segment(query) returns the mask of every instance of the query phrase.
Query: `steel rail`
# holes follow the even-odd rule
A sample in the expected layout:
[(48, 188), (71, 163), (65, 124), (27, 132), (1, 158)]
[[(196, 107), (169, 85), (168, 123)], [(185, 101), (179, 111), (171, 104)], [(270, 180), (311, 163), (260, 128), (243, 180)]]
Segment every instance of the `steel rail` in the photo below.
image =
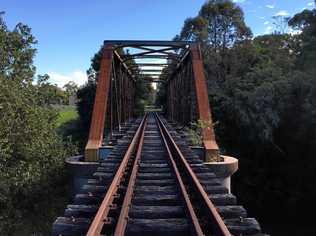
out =
[[(145, 131), (145, 128), (144, 128), (140, 139), (136, 156), (133, 166), (132, 172), (124, 199), (121, 209), (120, 215), (117, 223), (114, 235), (117, 236), (123, 236), (125, 232), (128, 220), (128, 215), (131, 203), (138, 170), (140, 161), (143, 143)], [(184, 184), (181, 178), (179, 171), (173, 158), (166, 139), (164, 135), (161, 127), (157, 121), (161, 137), (163, 141), (168, 154), (168, 158), (171, 164), (181, 191), (181, 193), (185, 203), (186, 209), (193, 227), (192, 230), (192, 234), (200, 236), (204, 235), (198, 221), (198, 219), (195, 213)], [(146, 126), (147, 121), (144, 125)]]
[(196, 192), (203, 201), (204, 204), (206, 208), (206, 213), (208, 213), (208, 217), (215, 223), (210, 226), (209, 227), (210, 223), (208, 224), (209, 228), (211, 228), (210, 232), (216, 232), (216, 235), (227, 236), (231, 236), (231, 235), (227, 227), (218, 212), (217, 212), (216, 208), (209, 198), (207, 194), (203, 188), (194, 172), (178, 147), (168, 130), (158, 115), (155, 113), (159, 124), (161, 124), (162, 129), (174, 151), (179, 158), (179, 162), (181, 163), (184, 168), (185, 171), (188, 175), (194, 188), (197, 190)]
[(119, 188), (119, 184), (124, 175), (128, 162), (132, 156), (135, 150), (136, 145), (137, 147), (137, 142), (144, 126), (146, 115), (141, 122), (141, 123), (136, 132), (128, 148), (118, 169), (104, 198), (91, 224), (87, 233), (87, 236), (92, 236), (101, 235), (101, 232), (103, 227), (107, 220), (108, 215), (112, 205), (114, 199), (117, 192)]
[(145, 123), (143, 128), (136, 155), (133, 166), (132, 171), (127, 188), (123, 202), (121, 209), (121, 211), (117, 222), (114, 234), (116, 236), (120, 236), (124, 235), (128, 220), (128, 215), (131, 204), (135, 184), (140, 161), (143, 144), (145, 132), (145, 128), (147, 123), (147, 120), (145, 120)]
[(166, 148), (168, 155), (167, 155), (172, 167), (176, 177), (176, 179), (180, 188), (182, 196), (184, 200), (187, 213), (190, 219), (191, 223), (193, 227), (191, 227), (192, 232), (190, 232), (194, 235), (196, 235), (200, 236), (204, 235), (200, 225), (197, 217), (195, 213), (191, 202), (189, 196), (187, 192), (176, 164), (173, 158), (173, 156), (169, 148), (167, 140), (164, 134), (161, 126), (156, 118), (160, 133)]

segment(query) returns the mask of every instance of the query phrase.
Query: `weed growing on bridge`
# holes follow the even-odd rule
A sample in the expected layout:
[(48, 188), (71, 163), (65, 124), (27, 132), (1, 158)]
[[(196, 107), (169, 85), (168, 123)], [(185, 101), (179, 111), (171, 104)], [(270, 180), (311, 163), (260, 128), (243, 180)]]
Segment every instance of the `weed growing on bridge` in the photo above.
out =
[(188, 133), (190, 140), (191, 144), (194, 146), (201, 146), (203, 145), (202, 140), (202, 130), (204, 129), (213, 128), (214, 124), (210, 121), (204, 121), (199, 119), (197, 122), (191, 122), (189, 127), (187, 127), (185, 128), (185, 132)]

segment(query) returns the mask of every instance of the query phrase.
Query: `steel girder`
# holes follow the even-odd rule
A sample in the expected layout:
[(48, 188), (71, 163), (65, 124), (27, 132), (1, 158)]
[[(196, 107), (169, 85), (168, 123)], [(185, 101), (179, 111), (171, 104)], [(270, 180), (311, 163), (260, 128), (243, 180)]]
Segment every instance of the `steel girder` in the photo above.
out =
[(205, 161), (220, 161), (221, 159), (218, 146), (216, 142), (213, 126), (211, 111), (209, 104), (208, 94), (206, 81), (204, 73), (203, 62), (199, 46), (198, 44), (190, 44), (190, 53), (182, 62), (168, 80), (167, 87), (167, 114), (170, 119), (184, 125), (189, 125), (191, 122), (199, 120), (202, 122), (202, 140), (205, 151)]
[(209, 103), (206, 82), (204, 74), (203, 63), (200, 50), (199, 45), (192, 42), (164, 41), (136, 41), (132, 40), (122, 41), (104, 41), (104, 47), (95, 100), (90, 129), (89, 138), (86, 148), (85, 157), (86, 161), (94, 161), (98, 160), (98, 149), (102, 144), (105, 126), (112, 134), (114, 127), (120, 127), (121, 124), (133, 116), (133, 111), (135, 100), (135, 82), (138, 78), (150, 82), (165, 82), (167, 91), (167, 114), (169, 118), (181, 124), (186, 125), (190, 124), (190, 122), (200, 120), (207, 124), (203, 129), (202, 134), (203, 144), (206, 151), (206, 161), (218, 161), (220, 158), (212, 124), (212, 118)]
[(122, 124), (133, 116), (133, 110), (135, 102), (135, 82), (128, 69), (122, 62), (119, 56), (114, 51), (113, 45), (108, 44), (104, 47), (101, 61), (101, 65), (98, 79), (94, 105), (91, 121), (89, 137), (85, 150), (85, 161), (99, 161), (98, 153), (103, 141), (104, 135), (104, 129), (109, 130), (110, 134), (112, 134), (115, 127), (120, 127)]

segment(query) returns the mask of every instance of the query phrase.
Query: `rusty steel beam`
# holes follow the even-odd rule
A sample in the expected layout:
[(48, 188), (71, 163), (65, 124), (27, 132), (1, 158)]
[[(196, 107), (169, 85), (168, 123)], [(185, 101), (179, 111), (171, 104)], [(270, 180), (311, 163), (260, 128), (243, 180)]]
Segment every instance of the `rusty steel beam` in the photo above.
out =
[[(161, 41), (114, 41), (113, 46), (108, 40), (105, 44), (99, 77), (89, 137), (85, 152), (86, 160), (95, 161), (98, 159), (98, 149), (102, 144), (104, 124), (107, 110), (108, 97), (111, 93), (111, 108), (109, 112), (112, 132), (114, 126), (119, 125), (130, 117), (134, 93), (134, 88), (130, 82), (134, 80), (129, 78), (137, 76), (141, 78), (147, 76), (151, 80), (159, 82), (164, 78), (169, 84), (168, 93), (169, 97), (167, 109), (168, 108), (169, 117), (185, 125), (192, 120), (198, 119), (204, 122), (207, 126), (202, 130), (203, 142), (206, 152), (206, 161), (220, 161), (220, 157), (212, 125), (211, 111), (209, 105), (208, 96), (201, 54), (198, 44), (194, 44), (190, 41), (183, 44), (176, 42), (171, 43), (168, 47), (178, 47), (184, 50), (175, 58), (168, 58), (168, 55), (147, 55), (148, 52), (135, 55), (144, 58), (166, 58), (170, 60), (176, 59), (179, 63), (172, 62), (158, 64), (170, 65), (177, 68), (167, 73), (165, 69), (161, 70), (146, 68), (148, 69), (138, 70), (133, 76), (130, 69), (124, 62), (125, 60), (115, 50), (114, 45), (120, 45), (123, 47), (130, 44), (134, 46), (144, 47), (147, 50), (146, 46), (150, 47), (157, 46)], [(186, 96), (191, 91), (190, 87), (195, 88), (195, 96)], [(195, 108), (191, 108), (195, 101), (197, 105), (197, 113), (192, 113)], [(152, 66), (156, 63), (146, 63), (141, 62), (140, 65)], [(167, 41), (162, 41), (166, 43), (160, 46), (167, 46)], [(111, 81), (111, 70), (113, 70), (112, 74), (113, 84)], [(167, 49), (152, 50), (155, 52)], [(192, 81), (190, 86), (188, 81)]]
[(114, 45), (117, 47), (124, 47), (143, 46), (169, 46), (181, 48), (182, 47), (189, 47), (192, 42), (190, 41), (163, 41), (155, 40), (149, 41), (145, 40), (105, 40), (104, 43), (104, 45), (109, 44)]
[(163, 71), (163, 67), (162, 69), (140, 69), (137, 71), (142, 72), (162, 72)]
[(179, 56), (171, 55), (173, 56), (169, 55), (162, 54), (160, 55), (144, 55), (134, 56), (130, 56), (124, 59), (123, 58), (123, 62), (124, 62), (134, 59), (164, 59), (173, 60), (178, 62), (180, 61), (178, 57)]
[(142, 70), (139, 70), (139, 73), (143, 74), (141, 75), (146, 75), (150, 74), (157, 75), (164, 74), (166, 73), (162, 73), (160, 72), (164, 72), (166, 71), (158, 70), (144, 70), (146, 71)]
[(175, 53), (165, 52), (168, 51), (169, 51), (173, 49), (172, 47), (168, 47), (168, 48), (159, 49), (155, 49), (143, 48), (143, 50), (147, 50), (148, 51), (133, 54), (129, 54), (124, 57), (135, 56), (139, 56), (151, 54), (155, 53), (159, 53), (167, 55), (176, 56), (178, 55)]
[(206, 81), (204, 73), (203, 62), (199, 44), (193, 44), (190, 49), (192, 58), (192, 62), (195, 88), (196, 92), (197, 106), (199, 119), (206, 124), (206, 127), (202, 129), (203, 144), (205, 149), (205, 162), (211, 162), (215, 161), (216, 162), (221, 161), (221, 158), (219, 154), (219, 149), (215, 137), (212, 120), (211, 111), (209, 103), (207, 87)]
[(131, 78), (135, 80), (134, 77), (134, 76), (131, 72), (130, 68), (125, 64), (123, 60), (119, 54), (120, 53), (117, 53), (114, 49), (114, 53), (123, 65), (125, 69), (126, 69), (129, 74)]
[(156, 67), (154, 66), (160, 67), (164, 67), (169, 66), (172, 64), (164, 63), (138, 63), (137, 66), (142, 67), (148, 67), (146, 66), (151, 67)]
[(89, 134), (89, 138), (87, 144), (85, 148), (85, 161), (98, 161), (98, 150), (102, 143), (104, 126), (107, 108), (108, 98), (110, 88), (111, 76), (111, 70), (113, 58), (113, 50), (112, 45), (108, 44), (103, 50), (103, 55), (101, 61), (101, 65), (99, 74), (94, 104)]
[[(172, 69), (175, 69), (175, 65), (181, 64), (181, 58), (185, 57), (185, 54), (188, 53), (190, 46), (193, 43), (189, 41), (149, 41), (127, 40), (111, 40), (107, 41), (104, 41), (104, 45), (109, 44), (114, 45), (114, 49), (125, 48), (134, 48), (139, 49), (144, 51), (142, 52), (133, 54), (121, 55), (122, 59), (122, 64), (130, 60), (139, 59), (164, 59), (169, 60), (168, 65), (171, 60), (175, 62)], [(132, 72), (132, 68), (138, 67), (135, 65), (130, 65), (129, 68)], [(138, 64), (144, 64), (143, 62)], [(135, 78), (136, 74), (133, 75)]]
[[(144, 46), (132, 46), (131, 48), (139, 49), (144, 50), (150, 51), (155, 50), (157, 50), (153, 48), (157, 48), (157, 47), (157, 46), (146, 47)], [(164, 49), (162, 50), (171, 50), (175, 51), (179, 49), (178, 47), (171, 47), (167, 48), (166, 46), (158, 46), (158, 47), (159, 48), (163, 47)]]

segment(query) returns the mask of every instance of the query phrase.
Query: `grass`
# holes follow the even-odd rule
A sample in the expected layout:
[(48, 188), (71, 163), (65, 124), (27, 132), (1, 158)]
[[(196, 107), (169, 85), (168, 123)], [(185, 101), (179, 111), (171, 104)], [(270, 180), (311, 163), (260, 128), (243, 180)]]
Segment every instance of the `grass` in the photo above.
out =
[(59, 108), (59, 116), (57, 120), (57, 127), (60, 127), (65, 124), (73, 120), (76, 120), (78, 118), (78, 114), (75, 106), (63, 106)]
[(55, 110), (56, 108), (59, 114), (56, 124), (56, 130), (59, 135), (65, 140), (69, 141), (73, 144), (76, 145), (80, 153), (82, 153), (86, 144), (86, 139), (87, 135), (85, 129), (82, 129), (81, 126), (80, 122), (79, 115), (75, 106), (57, 106), (56, 105)]

